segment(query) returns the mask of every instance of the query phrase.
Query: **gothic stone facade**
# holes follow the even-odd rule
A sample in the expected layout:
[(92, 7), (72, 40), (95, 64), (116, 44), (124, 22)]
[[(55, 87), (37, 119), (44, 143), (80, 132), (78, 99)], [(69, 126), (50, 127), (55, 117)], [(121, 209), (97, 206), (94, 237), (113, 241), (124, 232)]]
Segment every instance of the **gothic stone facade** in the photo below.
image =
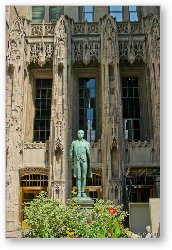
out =
[[(96, 115), (94, 119), (94, 130), (88, 133), (94, 132), (91, 140), (91, 164), (95, 178), (95, 183), (89, 184), (88, 192), (95, 197), (114, 200), (117, 204), (133, 201), (144, 201), (150, 197), (159, 197), (159, 166), (160, 144), (159, 140), (160, 124), (160, 24), (158, 7), (142, 7), (142, 16), (139, 22), (130, 22), (126, 21), (118, 22), (109, 14), (107, 6), (94, 6), (94, 22), (78, 22), (78, 6), (64, 7), (64, 14), (53, 24), (44, 21), (40, 24), (35, 24), (31, 22), (32, 6), (7, 6), (6, 11), (7, 40), (6, 79), (6, 194), (6, 232), (13, 232), (17, 229), (22, 220), (21, 210), (23, 201), (31, 199), (41, 190), (47, 188), (49, 196), (60, 199), (64, 204), (70, 196), (73, 186), (71, 161), (69, 157), (69, 150), (72, 140), (76, 138), (77, 130), (86, 125), (88, 130), (89, 124), (84, 125), (82, 114), (82, 101), (87, 101), (92, 99), (80, 100), (86, 84), (93, 82), (92, 94)], [(45, 111), (43, 107), (36, 106), (37, 92), (45, 94), (38, 84), (52, 84), (49, 90), (45, 89), (51, 99), (49, 110), (49, 120), (43, 121), (49, 123), (48, 128), (44, 133), (49, 133), (45, 140), (41, 142), (41, 137), (35, 137), (37, 113)], [(133, 97), (130, 91), (137, 91), (135, 98), (140, 102), (136, 106), (136, 112), (139, 105), (139, 117), (127, 117), (125, 107), (125, 97)], [(136, 86), (129, 88), (130, 81)], [(128, 101), (127, 110), (132, 109)], [(147, 197), (143, 197), (146, 191)], [(140, 135), (135, 137), (135, 133)], [(37, 132), (40, 132), (40, 126)]]

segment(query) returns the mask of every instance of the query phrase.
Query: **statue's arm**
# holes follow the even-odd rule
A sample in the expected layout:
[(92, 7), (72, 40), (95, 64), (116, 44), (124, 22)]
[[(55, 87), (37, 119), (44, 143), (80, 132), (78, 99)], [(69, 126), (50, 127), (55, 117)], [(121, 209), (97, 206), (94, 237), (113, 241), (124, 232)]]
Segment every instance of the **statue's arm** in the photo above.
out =
[(89, 161), (90, 159), (90, 144), (91, 143), (87, 142), (87, 154)]
[(74, 158), (73, 155), (74, 147), (73, 149), (74, 145), (74, 143), (73, 141), (70, 148), (70, 152), (69, 152), (71, 160), (72, 160), (72, 164), (74, 162)]

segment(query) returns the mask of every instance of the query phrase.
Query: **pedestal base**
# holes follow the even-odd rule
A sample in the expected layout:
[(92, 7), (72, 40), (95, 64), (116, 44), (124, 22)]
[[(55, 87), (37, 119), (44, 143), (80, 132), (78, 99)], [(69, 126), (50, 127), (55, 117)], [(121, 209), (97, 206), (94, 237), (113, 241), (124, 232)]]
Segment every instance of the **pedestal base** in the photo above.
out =
[(80, 206), (81, 208), (92, 209), (94, 205), (94, 201), (89, 197), (76, 197), (72, 198), (75, 199)]

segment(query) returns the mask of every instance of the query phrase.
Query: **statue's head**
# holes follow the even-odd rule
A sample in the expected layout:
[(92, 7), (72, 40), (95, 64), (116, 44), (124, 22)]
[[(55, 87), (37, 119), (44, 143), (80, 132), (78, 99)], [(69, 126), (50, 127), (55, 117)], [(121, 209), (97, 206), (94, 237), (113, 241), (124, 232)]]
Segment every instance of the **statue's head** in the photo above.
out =
[(77, 134), (78, 135), (78, 139), (80, 139), (84, 138), (84, 131), (83, 130), (79, 130)]

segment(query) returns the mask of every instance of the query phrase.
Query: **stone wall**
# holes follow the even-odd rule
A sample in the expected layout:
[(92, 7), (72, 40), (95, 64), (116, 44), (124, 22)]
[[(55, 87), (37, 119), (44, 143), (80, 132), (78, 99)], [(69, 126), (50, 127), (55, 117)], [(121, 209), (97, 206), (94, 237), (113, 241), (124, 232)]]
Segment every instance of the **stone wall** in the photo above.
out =
[(23, 121), (24, 87), (24, 83), (27, 75), (26, 68), (25, 37), (27, 33), (29, 23), (27, 19), (18, 17), (12, 24), (10, 28), (8, 44), (7, 53), (7, 86), (6, 84), (7, 91), (6, 100), (7, 104), (6, 123), (6, 131), (7, 135), (6, 140), (6, 159), (7, 163), (6, 180), (6, 195), (7, 199), (6, 204), (6, 208), (7, 212), (6, 215), (8, 219), (7, 222), (7, 231), (14, 231), (18, 228), (19, 218), (19, 175), (18, 170), (22, 167), (23, 163)]
[(144, 23), (145, 31), (147, 38), (146, 44), (147, 62), (147, 69), (146, 73), (150, 96), (150, 102), (152, 118), (153, 142), (154, 140), (155, 154), (156, 160), (158, 166), (160, 163), (160, 20), (158, 16), (151, 14), (144, 18)]

